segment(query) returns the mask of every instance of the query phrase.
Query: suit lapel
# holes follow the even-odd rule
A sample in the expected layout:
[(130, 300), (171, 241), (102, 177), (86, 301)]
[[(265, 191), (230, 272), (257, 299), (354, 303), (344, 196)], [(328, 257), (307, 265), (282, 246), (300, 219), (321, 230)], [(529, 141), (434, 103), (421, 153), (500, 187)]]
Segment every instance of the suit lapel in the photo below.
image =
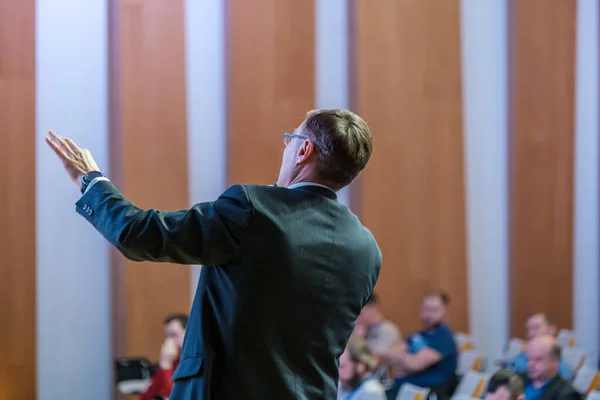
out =
[(557, 376), (554, 378), (549, 382), (548, 383), (539, 400), (550, 400), (556, 397), (557, 393), (557, 391), (561, 389), (560, 381), (560, 377)]

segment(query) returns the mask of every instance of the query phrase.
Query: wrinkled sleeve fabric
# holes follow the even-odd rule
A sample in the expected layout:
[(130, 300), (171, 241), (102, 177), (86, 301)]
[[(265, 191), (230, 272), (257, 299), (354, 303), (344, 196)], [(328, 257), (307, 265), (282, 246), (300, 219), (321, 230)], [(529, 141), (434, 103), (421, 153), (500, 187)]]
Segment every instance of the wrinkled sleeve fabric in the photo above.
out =
[(126, 199), (110, 181), (100, 181), (88, 190), (76, 204), (76, 211), (95, 227), (109, 243), (116, 247), (126, 258), (136, 261), (145, 261), (168, 262), (182, 264), (222, 265), (240, 257), (243, 238), (249, 227), (253, 211), (247, 192), (242, 185), (234, 185), (224, 192), (216, 201), (200, 203), (187, 210), (171, 211), (145, 210), (136, 206)]

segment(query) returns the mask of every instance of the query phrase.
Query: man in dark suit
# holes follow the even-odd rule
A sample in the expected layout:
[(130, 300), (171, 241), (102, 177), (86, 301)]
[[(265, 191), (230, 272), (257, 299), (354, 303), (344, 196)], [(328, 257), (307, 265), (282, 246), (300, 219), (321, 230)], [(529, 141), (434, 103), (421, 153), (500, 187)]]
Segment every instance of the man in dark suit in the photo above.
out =
[(188, 210), (170, 212), (140, 209), (125, 199), (100, 171), (89, 152), (79, 148), (72, 140), (50, 133), (47, 142), (59, 157), (72, 180), (81, 188), (83, 194), (75, 209), (129, 259), (204, 265), (193, 304), (179, 365), (173, 376), (175, 383), (170, 399), (224, 399), (299, 400), (336, 399), (338, 363), (361, 309), (372, 293), (381, 265), (381, 253), (373, 236), (348, 209), (337, 201), (336, 192), (351, 183), (367, 164), (372, 150), (372, 138), (367, 124), (357, 115), (347, 110), (317, 110), (308, 113), (302, 124), (292, 133), (285, 133), (283, 157), (277, 184), (273, 186), (233, 185), (215, 201), (197, 204)]
[(566, 381), (559, 374), (559, 366), (561, 358), (561, 349), (553, 336), (549, 335), (544, 335), (531, 340), (527, 348), (527, 370), (525, 390), (525, 400), (581, 400), (581, 395)]

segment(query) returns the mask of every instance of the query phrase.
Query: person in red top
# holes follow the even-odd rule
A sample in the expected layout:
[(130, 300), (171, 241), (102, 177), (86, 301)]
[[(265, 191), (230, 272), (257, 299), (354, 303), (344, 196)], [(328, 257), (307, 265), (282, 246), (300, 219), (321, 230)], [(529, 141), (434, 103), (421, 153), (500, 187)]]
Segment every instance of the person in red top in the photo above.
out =
[(175, 314), (167, 317), (164, 322), (165, 336), (165, 340), (162, 345), (159, 360), (159, 366), (152, 379), (150, 385), (145, 392), (141, 395), (140, 400), (153, 400), (156, 398), (168, 398), (171, 392), (174, 383), (171, 380), (172, 375), (179, 362), (179, 358), (184, 338), (188, 320), (188, 316), (181, 314)]

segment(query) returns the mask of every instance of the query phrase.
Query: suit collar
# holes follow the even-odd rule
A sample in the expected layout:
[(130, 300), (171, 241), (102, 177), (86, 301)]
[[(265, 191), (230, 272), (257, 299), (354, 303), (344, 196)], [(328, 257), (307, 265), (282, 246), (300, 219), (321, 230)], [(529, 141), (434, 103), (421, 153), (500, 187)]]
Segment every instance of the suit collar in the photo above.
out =
[(337, 195), (334, 190), (326, 186), (319, 184), (307, 182), (303, 183), (295, 184), (288, 187), (288, 189), (297, 190), (301, 190), (308, 191), (320, 194), (333, 200), (337, 200)]

